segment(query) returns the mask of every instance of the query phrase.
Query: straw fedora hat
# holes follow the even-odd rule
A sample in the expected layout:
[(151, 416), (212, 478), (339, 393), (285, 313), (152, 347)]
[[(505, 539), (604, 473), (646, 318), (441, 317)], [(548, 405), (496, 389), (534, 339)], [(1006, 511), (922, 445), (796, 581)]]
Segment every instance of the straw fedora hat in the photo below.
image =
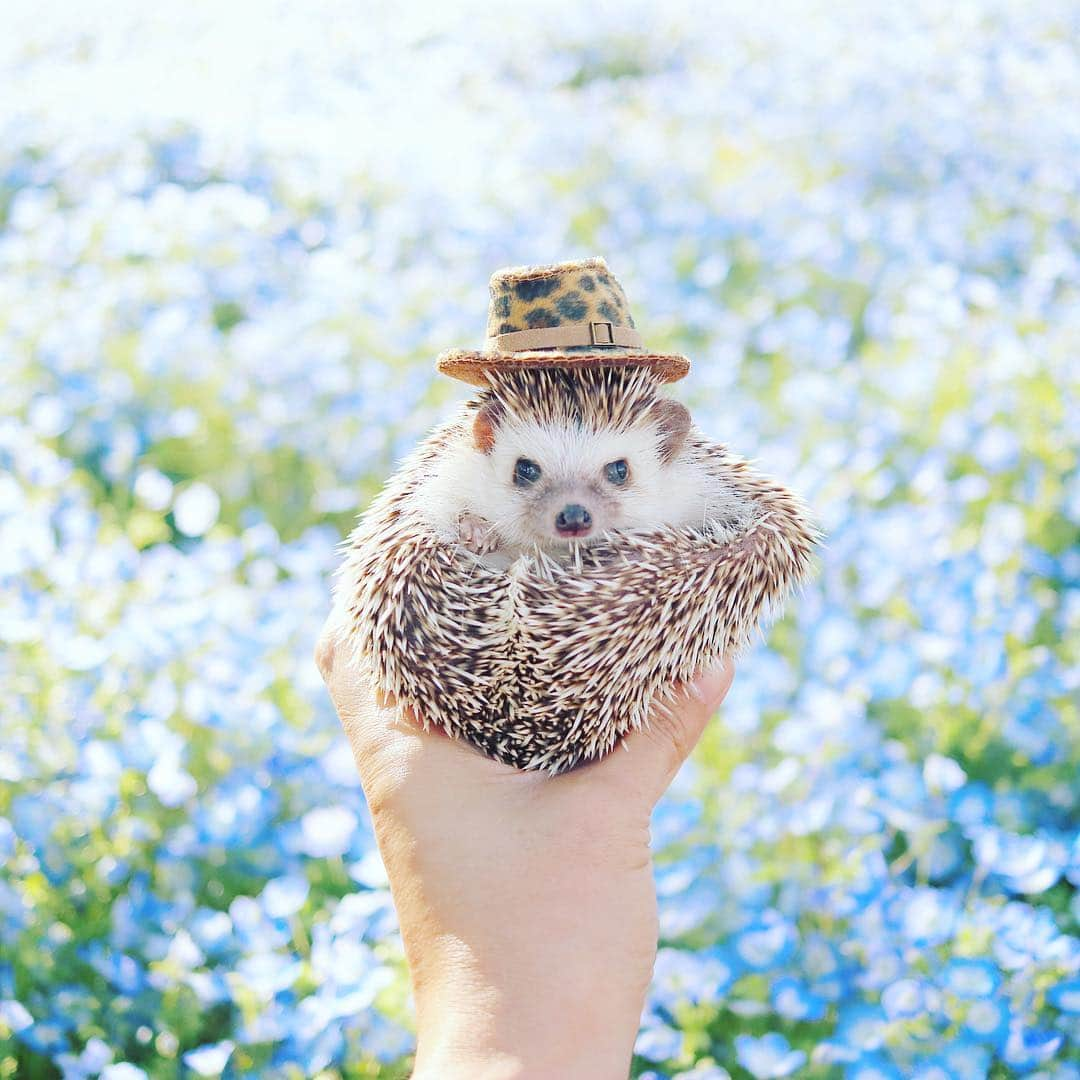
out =
[(636, 365), (653, 369), (664, 382), (673, 382), (687, 375), (691, 362), (683, 355), (648, 351), (636, 327), (623, 289), (601, 256), (549, 264), (506, 267), (490, 275), (487, 338), (483, 350), (451, 349), (440, 353), (435, 363), (439, 372), (477, 386), (487, 386), (486, 371), (497, 369)]

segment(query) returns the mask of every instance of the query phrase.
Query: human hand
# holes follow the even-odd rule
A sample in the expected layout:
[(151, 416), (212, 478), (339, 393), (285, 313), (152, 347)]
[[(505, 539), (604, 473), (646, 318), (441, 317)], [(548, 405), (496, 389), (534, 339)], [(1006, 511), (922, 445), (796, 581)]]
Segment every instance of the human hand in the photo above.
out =
[(625, 1080), (656, 953), (658, 924), (649, 842), (650, 814), (728, 691), (734, 672), (729, 662), (684, 689), (673, 709), (654, 714), (649, 729), (629, 733), (605, 759), (557, 776), (521, 771), (491, 760), (434, 728), (425, 732), (421, 724), (372, 692), (367, 679), (336, 648), (336, 624), (329, 620), (316, 647), (316, 659), (353, 750), (397, 912), (413, 986), (418, 1036), (414, 1080), (554, 1080)]

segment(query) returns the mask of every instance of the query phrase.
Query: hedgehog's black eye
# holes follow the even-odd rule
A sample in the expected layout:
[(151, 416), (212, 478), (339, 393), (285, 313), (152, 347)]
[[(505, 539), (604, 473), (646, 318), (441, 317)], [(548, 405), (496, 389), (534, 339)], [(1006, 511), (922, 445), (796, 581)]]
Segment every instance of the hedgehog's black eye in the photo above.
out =
[(539, 465), (529, 459), (519, 458), (516, 462), (514, 472), (514, 483), (519, 486), (530, 486), (540, 478), (542, 471)]
[(615, 485), (623, 485), (626, 481), (629, 473), (627, 460), (623, 459), (619, 459), (606, 465), (604, 470), (605, 478), (611, 483)]

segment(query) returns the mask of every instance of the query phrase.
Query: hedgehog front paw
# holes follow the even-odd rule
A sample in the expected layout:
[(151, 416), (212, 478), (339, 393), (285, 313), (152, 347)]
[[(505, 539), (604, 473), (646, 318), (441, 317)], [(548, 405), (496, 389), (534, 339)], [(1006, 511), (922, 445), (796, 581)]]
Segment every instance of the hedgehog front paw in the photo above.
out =
[(494, 536), (493, 526), (485, 519), (477, 515), (467, 513), (460, 516), (458, 523), (458, 542), (469, 551), (479, 555), (492, 551), (497, 547)]

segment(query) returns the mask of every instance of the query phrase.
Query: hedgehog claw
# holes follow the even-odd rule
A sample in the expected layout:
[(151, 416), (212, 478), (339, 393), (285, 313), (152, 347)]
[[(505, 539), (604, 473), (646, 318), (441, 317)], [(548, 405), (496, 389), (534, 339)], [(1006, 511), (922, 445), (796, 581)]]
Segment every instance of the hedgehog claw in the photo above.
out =
[(460, 544), (470, 551), (476, 554), (484, 554), (495, 550), (497, 546), (494, 536), (493, 526), (485, 519), (477, 515), (467, 513), (460, 516), (458, 523), (458, 539)]

